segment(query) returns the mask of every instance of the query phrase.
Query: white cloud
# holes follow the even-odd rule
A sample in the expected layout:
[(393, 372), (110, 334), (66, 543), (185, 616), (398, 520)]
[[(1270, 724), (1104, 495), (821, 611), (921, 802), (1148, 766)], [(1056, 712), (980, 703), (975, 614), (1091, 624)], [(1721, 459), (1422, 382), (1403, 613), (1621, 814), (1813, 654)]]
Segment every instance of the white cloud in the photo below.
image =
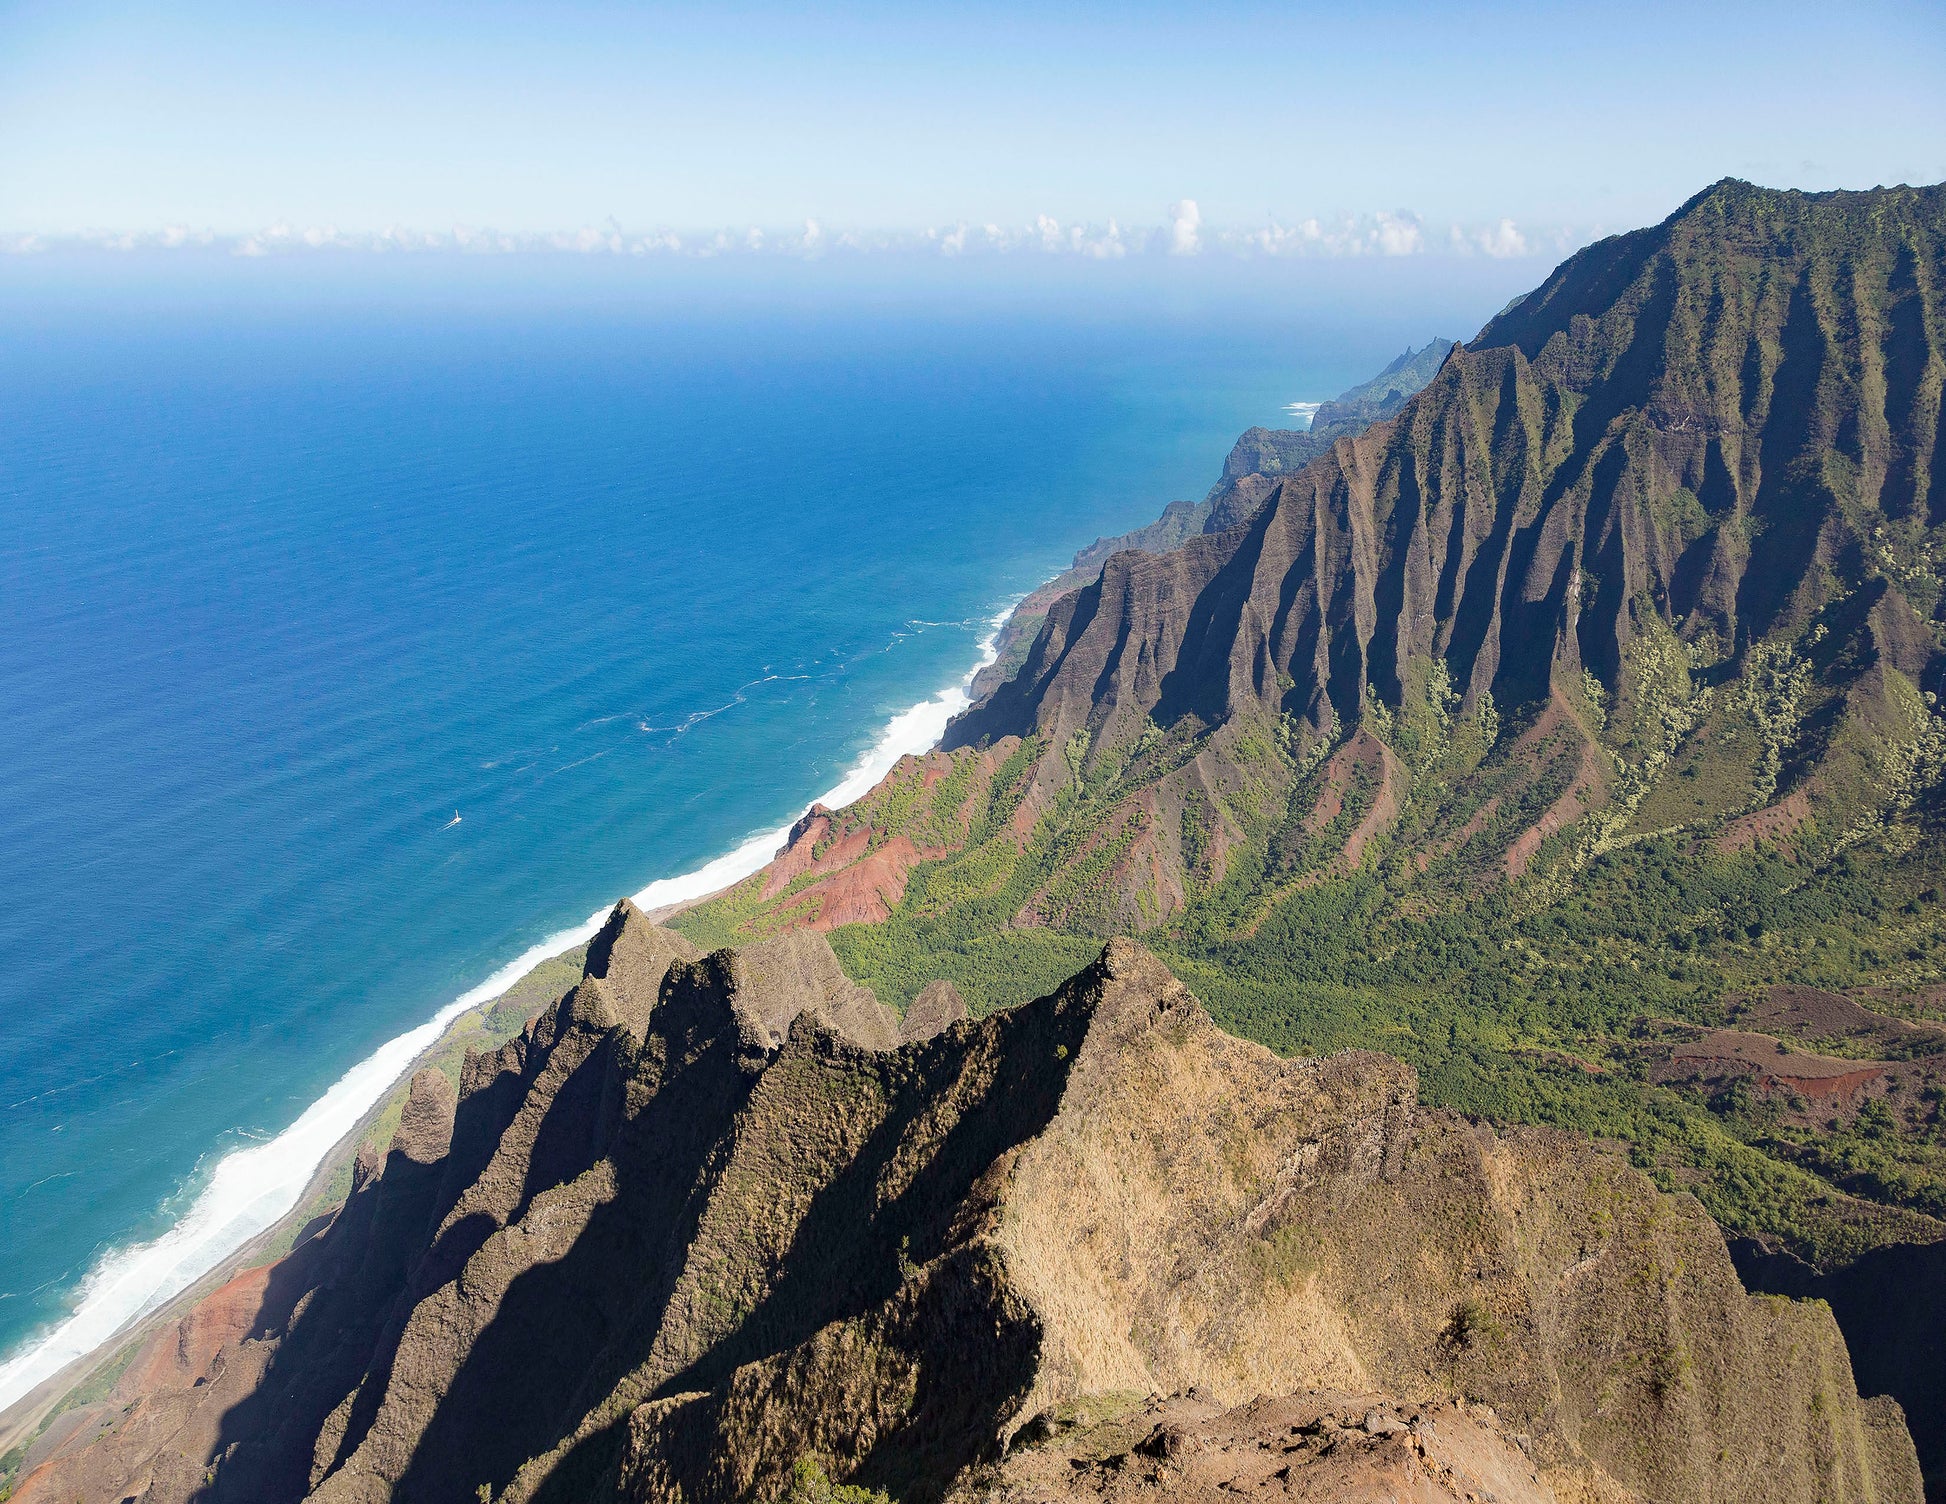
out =
[(1086, 253), (1098, 259), (1119, 259), (1127, 254), (1127, 248), (1121, 237), (1121, 230), (1115, 219), (1110, 217), (1105, 233), (1087, 244)]
[(1501, 258), (1524, 256), (1529, 253), (1527, 241), (1511, 219), (1503, 218), (1490, 230), (1481, 232), (1478, 238), (1481, 249), (1490, 257)]
[(1372, 236), (1373, 243), (1380, 254), (1387, 256), (1399, 256), (1415, 254), (1424, 248), (1423, 228), (1417, 216), (1407, 212), (1394, 213), (1381, 210), (1375, 217), (1375, 225)]
[(1288, 226), (1273, 220), (1258, 228), (1247, 230), (1216, 230), (1208, 238), (1222, 249), (1242, 255), (1351, 257), (1371, 255), (1400, 256), (1418, 254), (1426, 248), (1423, 225), (1418, 215), (1404, 210), (1379, 212), (1368, 216), (1346, 216), (1328, 224), (1313, 216)]
[(477, 226), (425, 231), (396, 225), (373, 231), (346, 232), (333, 225), (297, 226), (283, 220), (249, 233), (219, 234), (178, 225), (141, 233), (95, 230), (67, 235), (0, 232), (0, 254), (66, 248), (159, 252), (209, 247), (248, 257), (327, 251), (374, 253), (565, 254), (699, 257), (773, 255), (825, 257), (888, 254), (986, 255), (1035, 254), (1110, 260), (1143, 255), (1262, 257), (1411, 256), (1436, 248), (1449, 255), (1506, 257), (1567, 253), (1594, 238), (1587, 227), (1520, 227), (1509, 217), (1474, 225), (1453, 225), (1433, 243), (1419, 215), (1406, 209), (1324, 219), (1312, 215), (1289, 225), (1272, 219), (1251, 228), (1207, 224), (1196, 201), (1184, 199), (1171, 206), (1166, 224), (1130, 227), (1111, 217), (1104, 225), (1037, 215), (1032, 225), (957, 224), (912, 231), (843, 230), (807, 217), (799, 229), (748, 226), (684, 232), (666, 228), (627, 232), (615, 218), (576, 230), (514, 234)]
[(1201, 213), (1195, 200), (1185, 198), (1172, 206), (1170, 211), (1171, 221), (1169, 252), (1174, 255), (1194, 255), (1200, 250), (1200, 237)]
[(1511, 258), (1542, 254), (1549, 251), (1565, 254), (1599, 236), (1579, 233), (1566, 227), (1543, 230), (1533, 237), (1522, 231), (1511, 218), (1502, 218), (1486, 227), (1453, 225), (1449, 232), (1450, 248), (1454, 253), (1464, 255), (1484, 255), (1495, 258)]

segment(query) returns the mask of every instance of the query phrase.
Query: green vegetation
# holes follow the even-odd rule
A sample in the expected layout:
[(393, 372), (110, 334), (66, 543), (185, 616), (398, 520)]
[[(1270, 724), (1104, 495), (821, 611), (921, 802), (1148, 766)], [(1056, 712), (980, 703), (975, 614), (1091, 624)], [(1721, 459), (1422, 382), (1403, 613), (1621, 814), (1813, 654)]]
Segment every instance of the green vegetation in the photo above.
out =
[[(1233, 854), (1229, 879), (1198, 894), (1188, 910), (1146, 937), (1228, 1028), (1291, 1055), (1376, 1047), (1412, 1063), (1430, 1103), (1505, 1122), (1545, 1124), (1627, 1144), (1631, 1158), (1668, 1188), (1693, 1190), (1728, 1229), (1777, 1236), (1826, 1263), (1898, 1236), (1927, 1236), (1922, 1216), (1946, 1216), (1946, 1140), (1938, 1091), (1897, 1111), (1881, 1106), (1817, 1126), (1794, 1124), (1749, 1091), (1711, 1094), (1650, 1081), (1659, 1046), (1695, 1027), (1725, 1025), (1730, 995), (1788, 980), (1829, 988), (1933, 981), (1946, 974), (1946, 937), (1936, 900), (1946, 874), (1938, 841), (1851, 846), (1816, 873), (1773, 847), (1727, 856), (1676, 832), (1596, 855), (1552, 901), (1534, 906), (1534, 883), (1458, 890), (1395, 859), (1283, 891), (1247, 932), (1236, 922), (1274, 879), (1266, 842)], [(949, 977), (978, 1013), (1044, 992), (1092, 956), (1096, 940), (1045, 928), (1008, 929), (1004, 919), (1059, 853), (1059, 841), (1044, 835), (976, 896), (928, 905), (933, 894), (953, 891), (963, 863), (993, 873), (992, 854), (970, 853), (919, 869), (906, 902), (886, 924), (842, 927), (831, 938), (848, 972), (887, 999), (906, 1002), (933, 977)], [(1307, 802), (1314, 779), (1298, 789), (1292, 807)], [(1548, 779), (1530, 805), (1552, 795)]]
[(815, 1458), (805, 1457), (796, 1462), (789, 1490), (783, 1496), (783, 1504), (893, 1504), (892, 1498), (883, 1491), (832, 1483)]
[[(1409, 1061), (1433, 1105), (1616, 1140), (1667, 1188), (1692, 1190), (1729, 1230), (1770, 1236), (1827, 1265), (1882, 1241), (1946, 1236), (1945, 1039), (1887, 1029), (1834, 1047), (1890, 1066), (1806, 1076), (1761, 1068), (1738, 1049), (1819, 1049), (1785, 1022), (1740, 1024), (1736, 1000), (1788, 982), (1850, 995), (1886, 1016), (1946, 1018), (1946, 718), (1937, 702), (1946, 641), (1946, 479), (1933, 474), (1942, 322), (1936, 299), (1942, 189), (1803, 196), (1722, 182), (1667, 221), (1575, 256), (1449, 361), (1441, 349), (1344, 400), (1383, 404), (1433, 378), (1393, 423), (1319, 456), (1299, 495), (1244, 487), (1275, 519), (1244, 531), (1217, 584), (1141, 586), (1073, 641), (1041, 707), (997, 699), (961, 726), (970, 738), (1033, 730), (996, 777), (957, 759), (953, 821), (908, 777), (871, 796), (847, 828), (925, 848), (887, 922), (831, 932), (845, 969), (896, 1006), (944, 976), (978, 1013), (1044, 992), (1112, 933), (1141, 933), (1229, 1027), (1288, 1054), (1377, 1047)], [(789, 918), (742, 892), (682, 921), (692, 936), (730, 943)], [(1224, 475), (1284, 475), (1318, 451), (1314, 436), (1251, 431)]]
[[(918, 866), (887, 923), (840, 927), (830, 938), (848, 973), (897, 1006), (942, 976), (980, 1013), (1043, 993), (1092, 957), (1101, 934), (1138, 929), (1228, 1028), (1289, 1055), (1380, 1048), (1414, 1065), (1428, 1103), (1507, 1123), (1538, 1123), (1617, 1142), (1667, 1189), (1693, 1191), (1728, 1230), (1777, 1238), (1826, 1265), (1888, 1240), (1937, 1237), (1946, 1218), (1946, 1138), (1939, 1085), (1822, 1110), (1743, 1081), (1659, 1079), (1673, 1046), (1733, 1023), (1731, 1000), (1787, 981), (1841, 992), (1889, 988), (1884, 1011), (1945, 1018), (1946, 941), (1946, 850), (1934, 788), (1930, 720), (1879, 732), (1878, 782), (1828, 804), (1794, 839), (1721, 849), (1712, 834), (1776, 790), (1777, 769), (1846, 734), (1802, 654), (1766, 646), (1745, 676), (1700, 686), (1673, 636), (1647, 631), (1635, 644), (1621, 696), (1587, 690), (1573, 704), (1605, 733), (1591, 755), (1583, 727), (1531, 706), (1502, 720), (1489, 701), (1463, 716), (1444, 670), (1420, 672), (1397, 708), (1374, 703), (1365, 725), (1388, 736), (1411, 773), (1400, 816), (1351, 867), (1336, 856), (1381, 795), (1377, 758), (1332, 757), (1241, 727), (1147, 729), (1119, 760), (1080, 740), (1015, 752), (964, 848)], [(1188, 905), (1163, 917), (1131, 912), (1124, 857), (1148, 827), (1128, 802), (1144, 790), (1176, 820)], [(1576, 784), (1590, 754), (1604, 770), (1609, 802), (1541, 841), (1526, 877), (1507, 882), (1503, 854)], [(1008, 824), (1033, 750), (1069, 776), (1025, 840)], [(1672, 814), (1671, 785), (1700, 812), (1670, 828), (1642, 829), (1635, 810)], [(1898, 1059), (1946, 1057), (1922, 1038), (1893, 1046)]]

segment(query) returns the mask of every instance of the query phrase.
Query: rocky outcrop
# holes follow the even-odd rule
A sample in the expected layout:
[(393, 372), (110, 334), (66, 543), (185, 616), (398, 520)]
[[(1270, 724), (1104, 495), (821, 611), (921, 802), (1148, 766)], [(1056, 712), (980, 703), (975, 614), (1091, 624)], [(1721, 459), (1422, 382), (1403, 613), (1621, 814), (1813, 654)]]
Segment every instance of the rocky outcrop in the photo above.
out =
[(1304, 469), (1341, 439), (1354, 437), (1371, 425), (1392, 416), (1436, 376), (1456, 343), (1439, 337), (1417, 351), (1408, 348), (1375, 377), (1320, 405), (1307, 429), (1296, 431), (1252, 427), (1238, 439), (1204, 505), (1205, 512), (1199, 532), (1220, 533), (1247, 522), (1275, 491), (1279, 481)]
[[(1226, 1457), (1254, 1490), (1288, 1466), (1299, 1488), (1414, 1486), (1439, 1499), (1487, 1484), (1510, 1499), (1599, 1485), (1612, 1498), (1915, 1500), (1917, 1472), (1894, 1405), (1860, 1401), (1828, 1311), (1744, 1295), (1715, 1227), (1688, 1198), (1668, 1198), (1612, 1154), (1552, 1133), (1496, 1133), (1417, 1106), (1411, 1071), (1379, 1054), (1285, 1061), (1224, 1033), (1154, 956), (1123, 940), (1051, 996), (887, 1050), (843, 1035), (820, 953), (671, 960), (650, 999), (647, 966), (679, 948), (623, 904), (590, 952), (587, 976), (500, 1056), (472, 1058), (458, 1102), (438, 1072), (423, 1077), (383, 1169), (368, 1166), (339, 1218), (266, 1274), (250, 1320), (200, 1307), (176, 1332), (214, 1382), (139, 1399), (128, 1420), (25, 1480), (20, 1497), (373, 1501), (777, 1499), (802, 1463), (915, 1503), (961, 1489), (1035, 1498), (1048, 1441), (1089, 1408), (1144, 1417), (1119, 1469), (1090, 1461), (1104, 1488), (1195, 1496)], [(791, 984), (804, 1002), (779, 1039), (777, 990)]]
[(1898, 1396), (1907, 1415), (1930, 1498), (1939, 1498), (1946, 1489), (1946, 1368), (1938, 1361), (1946, 1342), (1946, 1243), (1894, 1244), (1874, 1249), (1850, 1265), (1822, 1274), (1784, 1250), (1743, 1237), (1730, 1245), (1740, 1274), (1748, 1288), (1793, 1299), (1826, 1301), (1846, 1332), (1861, 1389)]
[(906, 1043), (927, 1039), (970, 1017), (965, 1003), (958, 991), (950, 981), (936, 980), (922, 989), (907, 1010), (900, 1024), (900, 1041)]
[(798, 1014), (808, 1012), (839, 1035), (876, 1050), (894, 1048), (901, 1040), (901, 1022), (897, 1014), (879, 1002), (870, 990), (859, 986), (846, 977), (822, 932), (796, 929), (758, 943), (736, 954), (739, 997), (762, 1018), (773, 1046), (781, 1044)]
[[(1110, 1402), (1099, 1420), (1085, 1408), (1063, 1417), (957, 1496), (967, 1504), (1051, 1504), (1055, 1501), (1188, 1501), (1192, 1504), (1228, 1504), (1239, 1499), (1297, 1500), (1307, 1504), (1470, 1504), (1485, 1498), (1504, 1504), (1556, 1504), (1557, 1495), (1520, 1448), (1530, 1440), (1508, 1435), (1490, 1408), (1452, 1400), (1419, 1406), (1372, 1394), (1311, 1391), (1294, 1397), (1262, 1398), (1227, 1411), (1194, 1391), (1127, 1410)], [(1594, 1495), (1615, 1504), (1639, 1497), (1615, 1484)]]

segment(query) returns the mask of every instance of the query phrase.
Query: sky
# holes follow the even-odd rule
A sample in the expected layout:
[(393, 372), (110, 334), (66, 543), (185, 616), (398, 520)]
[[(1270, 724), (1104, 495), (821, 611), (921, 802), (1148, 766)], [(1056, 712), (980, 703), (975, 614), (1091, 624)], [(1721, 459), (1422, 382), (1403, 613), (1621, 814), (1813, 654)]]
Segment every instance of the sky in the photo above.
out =
[(705, 5), (317, 0), (0, 3), (0, 234), (58, 236), (95, 232), (355, 237), (393, 230), (633, 237), (669, 230), (807, 247), (931, 232), (949, 252), (956, 227), (1025, 244), (1173, 250), (1306, 248), (1536, 252), (1659, 219), (1696, 190), (1725, 175), (1804, 189), (1946, 179), (1946, 5), (1901, 3), (1251, 4), (1060, 3), (964, 5), (730, 0)]

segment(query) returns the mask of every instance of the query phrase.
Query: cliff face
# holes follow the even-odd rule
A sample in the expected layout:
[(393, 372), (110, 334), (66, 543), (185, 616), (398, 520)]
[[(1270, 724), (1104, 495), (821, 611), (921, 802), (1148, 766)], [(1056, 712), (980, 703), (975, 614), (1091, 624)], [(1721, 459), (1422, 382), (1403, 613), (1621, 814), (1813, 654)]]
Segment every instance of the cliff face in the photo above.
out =
[[(1296, 1055), (1380, 1041), (1411, 1060), (1440, 1104), (1624, 1139), (1665, 1186), (1691, 1188), (1726, 1227), (1816, 1266), (1873, 1375), (1905, 1400), (1934, 1478), (1946, 1481), (1946, 1415), (1937, 1386), (1892, 1350), (1940, 1343), (1938, 1314), (1917, 1300), (1889, 1318), (1839, 1273), (1873, 1248), (1926, 1267), (1946, 1234), (1946, 1034), (1945, 479), (1940, 406), (1946, 379), (1946, 188), (1803, 196), (1720, 183), (1658, 226), (1590, 247), (1496, 319), (1392, 414), (1289, 468), (1269, 435), (1246, 436), (1230, 467), (1237, 523), (1161, 553), (1123, 551), (1036, 608), (1032, 641), (925, 763), (904, 764), (846, 816), (857, 851), (926, 850), (878, 892), (871, 923), (828, 928), (850, 973), (890, 1001), (949, 975), (977, 1014), (1045, 989), (1080, 960), (1085, 938), (1142, 933), (1235, 1029)], [(719, 945), (822, 919), (808, 887), (711, 904), (680, 923)]]
[(1419, 350), (1407, 349), (1375, 377), (1320, 405), (1308, 430), (1281, 430), (1253, 427), (1240, 436), (1225, 460), (1220, 477), (1202, 502), (1172, 501), (1156, 521), (1121, 535), (1099, 538), (1075, 555), (1070, 569), (1032, 592), (1005, 621), (996, 641), (997, 661), (975, 677), (974, 698), (983, 698), (1015, 674), (1048, 608), (1058, 599), (1095, 581), (1109, 557), (1119, 552), (1168, 553), (1202, 534), (1222, 532), (1248, 519), (1275, 489), (1278, 481), (1329, 450), (1338, 438), (1354, 436), (1373, 422), (1392, 415), (1436, 375), (1454, 342), (1438, 337)]
[[(591, 949), (585, 979), (502, 1052), (470, 1059), (457, 1100), (437, 1072), (422, 1076), (385, 1164), (364, 1166), (346, 1208), (280, 1264), (213, 1298), (150, 1345), (130, 1410), (24, 1480), (17, 1499), (688, 1500), (777, 1499), (803, 1464), (907, 1500), (1019, 1495), (1088, 1409), (1159, 1434), (1138, 1459), (1160, 1479), (1194, 1471), (1166, 1424), (1214, 1424), (1227, 1444), (1363, 1407), (1382, 1417), (1360, 1435), (1394, 1445), (1358, 1465), (1518, 1484), (1529, 1496), (1678, 1497), (1714, 1500), (1917, 1499), (1917, 1468), (1894, 1404), (1860, 1401), (1828, 1311), (1744, 1295), (1715, 1227), (1689, 1199), (1665, 1197), (1613, 1155), (1540, 1130), (1503, 1135), (1416, 1106), (1412, 1073), (1381, 1055), (1285, 1060), (1221, 1032), (1160, 962), (1125, 940), (1049, 997), (888, 1050), (835, 1029), (815, 962), (676, 957), (682, 947), (623, 904)], [(1289, 1403), (1209, 1418), (1263, 1394), (1298, 1396)], [(776, 977), (813, 978), (780, 1005)]]
[[(1248, 521), (1284, 477), (1298, 473), (1342, 438), (1354, 437), (1372, 424), (1392, 416), (1410, 399), (1426, 387), (1442, 367), (1455, 342), (1440, 337), (1416, 352), (1409, 348), (1372, 379), (1319, 406), (1306, 430), (1273, 430), (1255, 426), (1243, 433), (1226, 458), (1219, 480), (1205, 499), (1199, 533), (1220, 533)], [(1106, 561), (1106, 552), (1092, 562), (1098, 567)]]
[(1909, 675), (1924, 673), (1937, 648), (1923, 621), (1940, 599), (1926, 532), (1946, 519), (1933, 482), (1946, 320), (1934, 297), (1946, 200), (1940, 189), (1804, 197), (1720, 184), (1666, 222), (1574, 256), (1543, 287), (1488, 325), (1407, 408), (1284, 481), (1248, 527), (1186, 548), (1180, 560), (1118, 559), (1049, 626), (1029, 671), (959, 727), (959, 739), (1121, 723), (1195, 713), (1211, 723), (1251, 707), (1293, 712), (1318, 733), (1362, 719), (1367, 692), (1401, 705), (1414, 663), (1442, 662), (1469, 707), (1489, 692), (1504, 706), (1527, 704), (1584, 667), (1625, 698), (1630, 648), (1653, 620), (1711, 663), (1732, 662), (1770, 633), (1802, 630), (1838, 600), (1863, 592), (1844, 625), (1868, 637), (1870, 654)]
[[(1402, 409), (1282, 479), (1228, 531), (1192, 538), (1173, 554), (1115, 554), (1094, 582), (1052, 604), (1019, 671), (954, 726), (949, 746), (1036, 737), (1051, 750), (1039, 777), (1044, 797), (1077, 780), (1145, 786), (1128, 808), (1156, 806), (1151, 861), (1128, 870), (1127, 920), (1166, 916), (1199, 877), (1221, 877), (1227, 853), (1259, 818), (1246, 792), (1268, 782), (1281, 803), (1300, 773), (1361, 725), (1423, 771), (1470, 721), (1487, 756), (1455, 771), (1460, 796), (1422, 814), (1409, 842), (1426, 865), (1478, 840), (1467, 822), (1491, 802), (1495, 848), (1504, 875), (1518, 876), (1552, 834), (1594, 816), (1590, 839), (1704, 820), (1744, 820), (1721, 835), (1730, 846), (1787, 837), (1822, 814), (1824, 850), (1869, 813), (1907, 799), (1939, 774), (1942, 735), (1925, 697), (1940, 688), (1942, 381), (1946, 379), (1946, 313), (1939, 298), (1946, 190), (1801, 196), (1724, 183), (1662, 224), (1585, 250), (1489, 326)], [(1202, 768), (1188, 779), (1144, 752), (1173, 740), (1194, 742)], [(1202, 799), (1208, 828), (1185, 846), (1177, 826)], [(1531, 737), (1519, 760), (1507, 763), (1502, 726)], [(1672, 783), (1706, 761), (1712, 777), (1698, 789)]]

